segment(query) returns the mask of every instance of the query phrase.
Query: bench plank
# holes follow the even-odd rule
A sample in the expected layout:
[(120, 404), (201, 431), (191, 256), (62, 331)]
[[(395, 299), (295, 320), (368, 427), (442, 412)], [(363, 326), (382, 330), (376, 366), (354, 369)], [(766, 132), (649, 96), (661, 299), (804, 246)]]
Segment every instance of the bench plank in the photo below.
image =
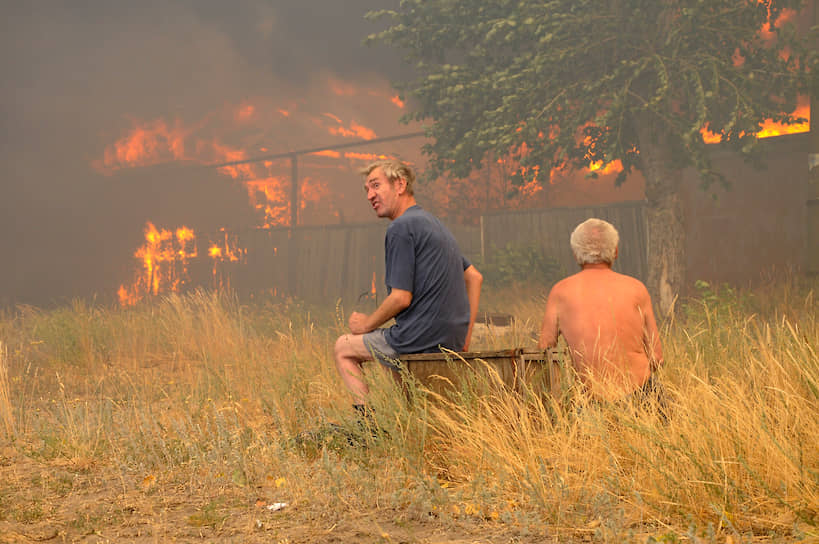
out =
[(486, 375), (488, 369), (494, 370), (504, 386), (520, 393), (530, 390), (540, 393), (547, 393), (557, 397), (561, 394), (561, 366), (566, 354), (562, 349), (548, 349), (544, 350), (517, 348), (512, 349), (489, 351), (425, 353), (401, 355), (399, 358), (407, 371), (425, 387), (439, 394), (445, 394), (462, 385), (464, 380), (479, 374)]

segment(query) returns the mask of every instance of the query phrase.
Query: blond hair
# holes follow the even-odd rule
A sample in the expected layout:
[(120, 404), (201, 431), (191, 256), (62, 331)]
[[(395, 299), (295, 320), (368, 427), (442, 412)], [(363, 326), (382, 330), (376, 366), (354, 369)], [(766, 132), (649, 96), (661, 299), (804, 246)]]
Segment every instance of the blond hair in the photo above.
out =
[(411, 166), (401, 161), (390, 159), (376, 161), (371, 163), (360, 171), (361, 175), (368, 176), (377, 168), (381, 168), (388, 180), (393, 183), (399, 179), (404, 179), (406, 182), (406, 188), (407, 194), (414, 195), (414, 189), (415, 173)]

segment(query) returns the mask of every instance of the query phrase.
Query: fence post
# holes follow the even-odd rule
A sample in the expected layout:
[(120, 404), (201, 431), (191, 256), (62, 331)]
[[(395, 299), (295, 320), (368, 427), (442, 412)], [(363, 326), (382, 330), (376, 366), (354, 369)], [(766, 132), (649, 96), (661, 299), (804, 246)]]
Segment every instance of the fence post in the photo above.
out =
[(484, 263), (486, 262), (485, 249), (484, 225), (484, 216), (483, 213), (480, 217), (480, 252), (481, 262)]

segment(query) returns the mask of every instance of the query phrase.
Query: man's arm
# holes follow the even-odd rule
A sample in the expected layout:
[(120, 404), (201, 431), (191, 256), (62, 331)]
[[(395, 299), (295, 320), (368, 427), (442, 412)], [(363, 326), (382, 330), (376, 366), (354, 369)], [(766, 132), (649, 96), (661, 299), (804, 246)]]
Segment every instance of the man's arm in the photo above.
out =
[(464, 277), (470, 310), (469, 324), (465, 341), (463, 351), (468, 351), (470, 345), (473, 326), (477, 316), (481, 289), (483, 278), (482, 274), (471, 264), (464, 272)]
[(555, 347), (557, 343), (559, 332), (558, 305), (558, 293), (555, 285), (552, 289), (548, 297), (541, 329), (538, 345), (540, 349)]
[(650, 363), (650, 367), (653, 371), (660, 367), (663, 363), (663, 355), (661, 343), (650, 296), (645, 288), (639, 306), (643, 319), (643, 346)]
[(349, 324), (350, 329), (353, 334), (364, 334), (374, 330), (395, 316), (410, 305), (413, 296), (412, 292), (400, 289), (393, 288), (390, 293), (373, 313), (369, 315), (357, 312), (350, 313)]

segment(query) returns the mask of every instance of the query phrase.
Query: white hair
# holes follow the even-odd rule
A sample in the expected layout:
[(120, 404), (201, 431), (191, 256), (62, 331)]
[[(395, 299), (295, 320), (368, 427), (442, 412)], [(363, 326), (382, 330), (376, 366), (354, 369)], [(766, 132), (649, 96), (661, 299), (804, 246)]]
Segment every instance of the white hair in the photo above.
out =
[(606, 263), (610, 265), (614, 262), (619, 241), (619, 234), (615, 227), (606, 221), (595, 218), (590, 218), (577, 226), (572, 233), (570, 239), (570, 244), (576, 260), (579, 265), (589, 264)]

